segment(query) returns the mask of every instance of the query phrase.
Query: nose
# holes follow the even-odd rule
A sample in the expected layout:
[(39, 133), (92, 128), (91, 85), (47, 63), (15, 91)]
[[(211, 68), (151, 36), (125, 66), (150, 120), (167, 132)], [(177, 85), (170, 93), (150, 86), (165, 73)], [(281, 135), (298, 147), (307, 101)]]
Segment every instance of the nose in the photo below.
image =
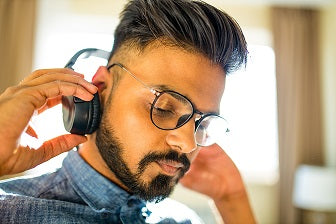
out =
[(173, 130), (168, 131), (168, 133), (166, 137), (166, 141), (168, 145), (169, 145), (173, 148), (179, 148), (181, 153), (185, 153), (186, 154), (191, 152), (195, 150), (197, 147), (194, 131), (195, 129), (195, 123), (193, 119), (189, 121), (181, 127)]

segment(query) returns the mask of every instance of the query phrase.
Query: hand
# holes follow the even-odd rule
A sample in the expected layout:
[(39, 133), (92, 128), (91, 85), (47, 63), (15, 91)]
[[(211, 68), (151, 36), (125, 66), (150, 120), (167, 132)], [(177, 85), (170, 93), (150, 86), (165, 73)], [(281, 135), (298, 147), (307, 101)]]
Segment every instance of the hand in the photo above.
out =
[(86, 141), (86, 137), (70, 134), (59, 136), (45, 142), (37, 149), (33, 149), (19, 145), (20, 136), (24, 131), (33, 137), (37, 137), (34, 130), (27, 125), (35, 111), (39, 113), (60, 103), (62, 95), (68, 96), (73, 95), (87, 101), (93, 99), (93, 94), (97, 91), (96, 87), (83, 79), (83, 75), (77, 73), (69, 69), (47, 69), (45, 70), (38, 70), (33, 73), (22, 81), (19, 85), (8, 88), (5, 92), (0, 95), (0, 140), (1, 144), (0, 149), (0, 176), (5, 175), (18, 173), (34, 167), (64, 152), (69, 150), (75, 146)]
[(192, 163), (190, 169), (184, 177), (179, 182), (186, 187), (206, 195), (215, 200), (215, 201), (233, 195), (239, 194), (245, 191), (245, 188), (240, 174), (237, 168), (233, 162), (220, 146), (214, 144), (207, 147), (202, 147), (194, 161)]
[(226, 153), (216, 144), (202, 148), (191, 165), (190, 169), (180, 181), (181, 184), (188, 188), (204, 194), (213, 199), (217, 208), (223, 219), (224, 223), (228, 224), (232, 223), (245, 224), (254, 224), (256, 223), (241, 176), (236, 166)]

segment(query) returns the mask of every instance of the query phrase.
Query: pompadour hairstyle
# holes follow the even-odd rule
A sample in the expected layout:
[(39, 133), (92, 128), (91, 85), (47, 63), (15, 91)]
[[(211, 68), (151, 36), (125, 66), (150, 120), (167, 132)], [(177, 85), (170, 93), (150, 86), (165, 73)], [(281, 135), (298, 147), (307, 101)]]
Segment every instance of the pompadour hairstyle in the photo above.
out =
[(112, 51), (111, 56), (124, 44), (130, 44), (137, 47), (141, 50), (156, 40), (163, 39), (163, 43), (202, 53), (214, 63), (220, 65), (224, 70), (227, 75), (239, 69), (242, 65), (246, 66), (247, 56), (248, 53), (245, 39), (240, 27), (234, 19), (224, 12), (204, 2), (196, 0), (130, 0), (121, 14), (120, 22), (114, 34), (114, 45)]

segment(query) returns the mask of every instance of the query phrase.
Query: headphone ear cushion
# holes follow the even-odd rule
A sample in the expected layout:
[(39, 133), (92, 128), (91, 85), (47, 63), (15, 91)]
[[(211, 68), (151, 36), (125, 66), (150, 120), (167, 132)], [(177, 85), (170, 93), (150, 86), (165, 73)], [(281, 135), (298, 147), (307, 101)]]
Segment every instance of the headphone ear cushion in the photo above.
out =
[(81, 135), (90, 134), (94, 132), (98, 128), (100, 121), (100, 104), (99, 97), (98, 93), (95, 93), (93, 99), (90, 101), (84, 101), (76, 97), (72, 96), (62, 96), (62, 103), (63, 121), (65, 129), (69, 132), (73, 134), (77, 134)]
[(99, 126), (100, 120), (101, 118), (100, 103), (98, 92), (96, 93), (95, 93), (93, 98), (90, 102), (91, 106), (90, 107), (90, 118), (91, 118), (88, 125), (86, 134), (89, 134), (93, 133)]

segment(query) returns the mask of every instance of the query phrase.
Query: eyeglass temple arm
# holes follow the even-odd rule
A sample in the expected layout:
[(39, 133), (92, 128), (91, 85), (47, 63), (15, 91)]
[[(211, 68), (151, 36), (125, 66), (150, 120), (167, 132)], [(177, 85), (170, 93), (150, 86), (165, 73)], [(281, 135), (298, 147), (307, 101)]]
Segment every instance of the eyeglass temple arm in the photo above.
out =
[(107, 51), (95, 48), (86, 48), (77, 52), (68, 62), (65, 66), (65, 68), (68, 68), (73, 69), (72, 67), (80, 56), (84, 57), (82, 58), (87, 58), (91, 56), (102, 58), (108, 60), (110, 56), (111, 53)]
[(160, 93), (154, 89), (145, 84), (143, 81), (138, 78), (123, 65), (122, 64), (117, 62), (118, 63), (114, 63), (108, 66), (107, 69), (109, 69), (113, 67), (113, 66), (117, 66), (124, 70), (125, 71), (136, 80), (146, 88), (150, 90), (154, 95), (158, 96)]

